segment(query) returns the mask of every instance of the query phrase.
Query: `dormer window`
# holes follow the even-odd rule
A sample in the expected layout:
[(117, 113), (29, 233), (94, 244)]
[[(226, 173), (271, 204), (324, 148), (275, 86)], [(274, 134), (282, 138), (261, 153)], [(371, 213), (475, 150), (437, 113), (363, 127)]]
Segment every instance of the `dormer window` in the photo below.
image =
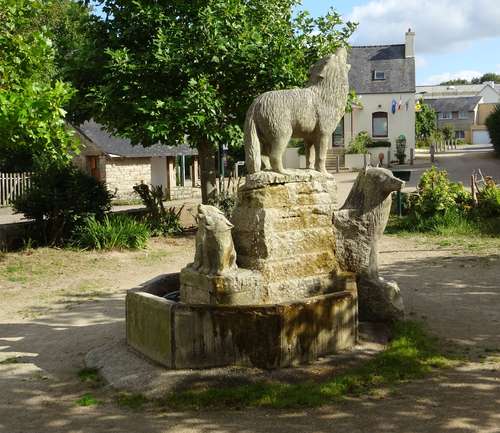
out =
[(385, 80), (385, 72), (383, 71), (379, 71), (375, 70), (374, 72), (373, 70), (373, 80)]

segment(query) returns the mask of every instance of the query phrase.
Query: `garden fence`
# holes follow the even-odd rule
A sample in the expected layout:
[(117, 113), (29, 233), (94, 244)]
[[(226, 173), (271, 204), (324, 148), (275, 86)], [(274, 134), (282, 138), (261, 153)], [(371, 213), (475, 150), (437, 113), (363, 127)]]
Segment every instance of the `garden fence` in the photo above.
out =
[(17, 173), (4, 173), (0, 172), (0, 206), (7, 206), (11, 204), (11, 201), (15, 199), (24, 193), (31, 185), (32, 174), (27, 172)]

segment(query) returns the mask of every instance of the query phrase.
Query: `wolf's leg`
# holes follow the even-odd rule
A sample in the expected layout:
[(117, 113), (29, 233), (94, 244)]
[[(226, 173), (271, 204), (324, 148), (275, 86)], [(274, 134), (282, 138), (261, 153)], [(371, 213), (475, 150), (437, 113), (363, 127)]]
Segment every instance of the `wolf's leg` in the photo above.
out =
[(283, 174), (287, 174), (283, 166), (282, 158), (287, 146), (291, 136), (291, 130), (290, 133), (276, 138), (272, 144), (271, 148), (270, 157), (270, 161), (272, 170)]
[(316, 170), (326, 175), (330, 174), (326, 171), (326, 157), (331, 138), (328, 134), (323, 134), (319, 136), (319, 140), (316, 140), (315, 145), (316, 156), (315, 161), (315, 170)]
[(305, 151), (306, 161), (306, 168), (309, 169), (314, 169), (315, 151), (315, 149), (312, 141), (310, 140), (304, 140)]
[(267, 155), (261, 155), (261, 159), (265, 170), (269, 170), (271, 169), (271, 165), (269, 156)]

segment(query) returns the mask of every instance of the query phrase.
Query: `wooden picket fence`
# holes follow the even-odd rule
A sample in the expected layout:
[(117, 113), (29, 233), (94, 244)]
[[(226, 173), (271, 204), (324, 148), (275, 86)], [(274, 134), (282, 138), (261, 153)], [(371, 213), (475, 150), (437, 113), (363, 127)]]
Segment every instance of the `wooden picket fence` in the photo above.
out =
[(436, 153), (441, 152), (445, 152), (448, 150), (457, 149), (458, 139), (452, 139), (450, 140), (441, 140), (436, 142), (435, 145), (435, 151)]
[(15, 173), (4, 173), (0, 172), (0, 206), (7, 206), (11, 204), (11, 201), (23, 194), (31, 185), (32, 173), (27, 172)]

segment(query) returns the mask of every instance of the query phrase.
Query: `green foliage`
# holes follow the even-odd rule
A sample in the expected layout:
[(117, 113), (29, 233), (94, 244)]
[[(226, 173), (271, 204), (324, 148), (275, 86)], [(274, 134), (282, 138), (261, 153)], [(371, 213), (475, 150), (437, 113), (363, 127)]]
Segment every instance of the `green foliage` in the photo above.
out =
[(114, 215), (110, 216), (106, 215), (102, 220), (98, 220), (93, 216), (88, 217), (74, 232), (74, 240), (76, 245), (83, 249), (107, 250), (122, 249), (141, 249), (146, 247), (150, 234), (149, 228), (144, 224), (127, 215)]
[(26, 218), (35, 220), (37, 228), (38, 241), (43, 243), (56, 244), (69, 239), (77, 224), (90, 215), (99, 219), (103, 217), (105, 212), (110, 209), (110, 203), (112, 196), (103, 183), (71, 166), (52, 166), (39, 171), (33, 177), (33, 186), (23, 195), (14, 201), (13, 205), (17, 213), (23, 213)]
[(172, 235), (182, 233), (183, 229), (180, 220), (180, 216), (184, 206), (181, 207), (177, 210), (173, 207), (166, 209), (163, 203), (164, 196), (162, 186), (152, 186), (151, 188), (145, 184), (139, 184), (134, 186), (136, 193), (140, 196), (143, 203), (147, 209), (147, 217), (146, 221), (152, 232), (155, 236), (162, 235)]
[(408, 214), (404, 217), (392, 221), (388, 228), (387, 233), (410, 232), (427, 232), (442, 235), (489, 235), (498, 236), (500, 232), (500, 190), (491, 178), (487, 179), (486, 186), (477, 194), (478, 204), (474, 208), (472, 194), (459, 183), (450, 182), (446, 171), (440, 171), (433, 167), (422, 174), (417, 193), (410, 195), (407, 201)]
[(392, 145), (390, 141), (386, 140), (370, 140), (366, 145), (367, 148), (384, 147), (390, 148)]
[(361, 131), (357, 136), (352, 139), (346, 151), (347, 154), (364, 154), (368, 153), (367, 148), (369, 146), (374, 142), (371, 137), (367, 131)]
[(101, 401), (97, 400), (94, 396), (88, 393), (86, 393), (76, 401), (76, 405), (84, 407), (95, 406), (101, 404)]
[(373, 389), (423, 377), (437, 368), (446, 368), (454, 362), (440, 354), (437, 340), (427, 334), (421, 325), (415, 322), (400, 322), (394, 326), (394, 335), (386, 350), (380, 353), (360, 366), (322, 382), (303, 382), (291, 384), (272, 381), (232, 387), (222, 387), (172, 393), (163, 400), (162, 404), (179, 408), (233, 408), (256, 407), (289, 408), (316, 407), (337, 402), (347, 396), (368, 394)]
[(102, 45), (107, 47), (103, 63), (96, 62), (97, 71), (95, 83), (85, 92), (85, 98), (93, 104), (95, 118), (118, 134), (130, 138), (133, 143), (149, 144), (163, 142), (171, 144), (188, 142), (204, 153), (200, 159), (204, 200), (214, 196), (215, 180), (214, 160), (205, 157), (213, 154), (219, 144), (226, 144), (230, 147), (240, 147), (245, 113), (253, 98), (264, 91), (305, 85), (309, 68), (319, 58), (345, 44), (356, 27), (352, 22), (344, 24), (339, 14), (331, 9), (325, 16), (313, 18), (306, 12), (294, 13), (299, 0), (219, 0), (162, 2), (145, 0), (104, 0), (104, 11), (109, 17), (98, 25), (103, 28), (97, 35)]
[(486, 125), (488, 129), (489, 134), (496, 153), (500, 158), (500, 103), (495, 108), (495, 110), (490, 114), (486, 120)]
[(478, 203), (478, 211), (482, 216), (487, 217), (500, 217), (500, 189), (490, 177), (486, 182), (486, 185), (479, 191), (477, 195)]
[(15, 153), (32, 155), (33, 162), (39, 165), (55, 164), (65, 164), (78, 149), (78, 142), (73, 139), (65, 124), (65, 112), (63, 108), (69, 101), (73, 94), (72, 87), (55, 78), (55, 51), (44, 27), (38, 29), (35, 23), (37, 18), (45, 9), (50, 2), (42, 2), (37, 0), (25, 1), (0, 0), (0, 51), (3, 55), (0, 59), (0, 155), (6, 155)]
[(139, 410), (149, 401), (146, 397), (141, 394), (120, 393), (116, 399), (117, 404), (122, 407), (134, 410)]
[(476, 84), (481, 84), (487, 82), (491, 82), (500, 83), (500, 74), (490, 72), (484, 74), (480, 77), (476, 77), (471, 79), (470, 81), (466, 79), (460, 78), (446, 81), (441, 83), (441, 85), (453, 85)]
[(428, 105), (420, 101), (421, 110), (416, 112), (415, 127), (415, 131), (417, 139), (421, 140), (425, 140), (429, 139), (437, 128), (437, 116), (435, 110)]
[(450, 211), (458, 209), (464, 210), (466, 206), (470, 206), (472, 202), (471, 194), (464, 189), (462, 185), (450, 182), (447, 172), (444, 170), (440, 171), (434, 166), (422, 174), (418, 187), (417, 194), (411, 197), (410, 202), (410, 212), (419, 218), (427, 218), (432, 217), (438, 214), (443, 215)]
[(441, 131), (442, 135), (445, 140), (450, 140), (454, 138), (455, 136), (455, 129), (453, 125), (449, 124), (445, 124), (442, 128)]
[(396, 140), (396, 157), (398, 158), (399, 164), (403, 164), (405, 163), (406, 155), (406, 145), (407, 143), (406, 138), (404, 135), (400, 135)]
[(214, 206), (220, 209), (225, 215), (229, 219), (231, 219), (232, 213), (236, 206), (237, 202), (237, 195), (226, 190), (217, 195), (216, 199), (209, 201), (209, 204)]

